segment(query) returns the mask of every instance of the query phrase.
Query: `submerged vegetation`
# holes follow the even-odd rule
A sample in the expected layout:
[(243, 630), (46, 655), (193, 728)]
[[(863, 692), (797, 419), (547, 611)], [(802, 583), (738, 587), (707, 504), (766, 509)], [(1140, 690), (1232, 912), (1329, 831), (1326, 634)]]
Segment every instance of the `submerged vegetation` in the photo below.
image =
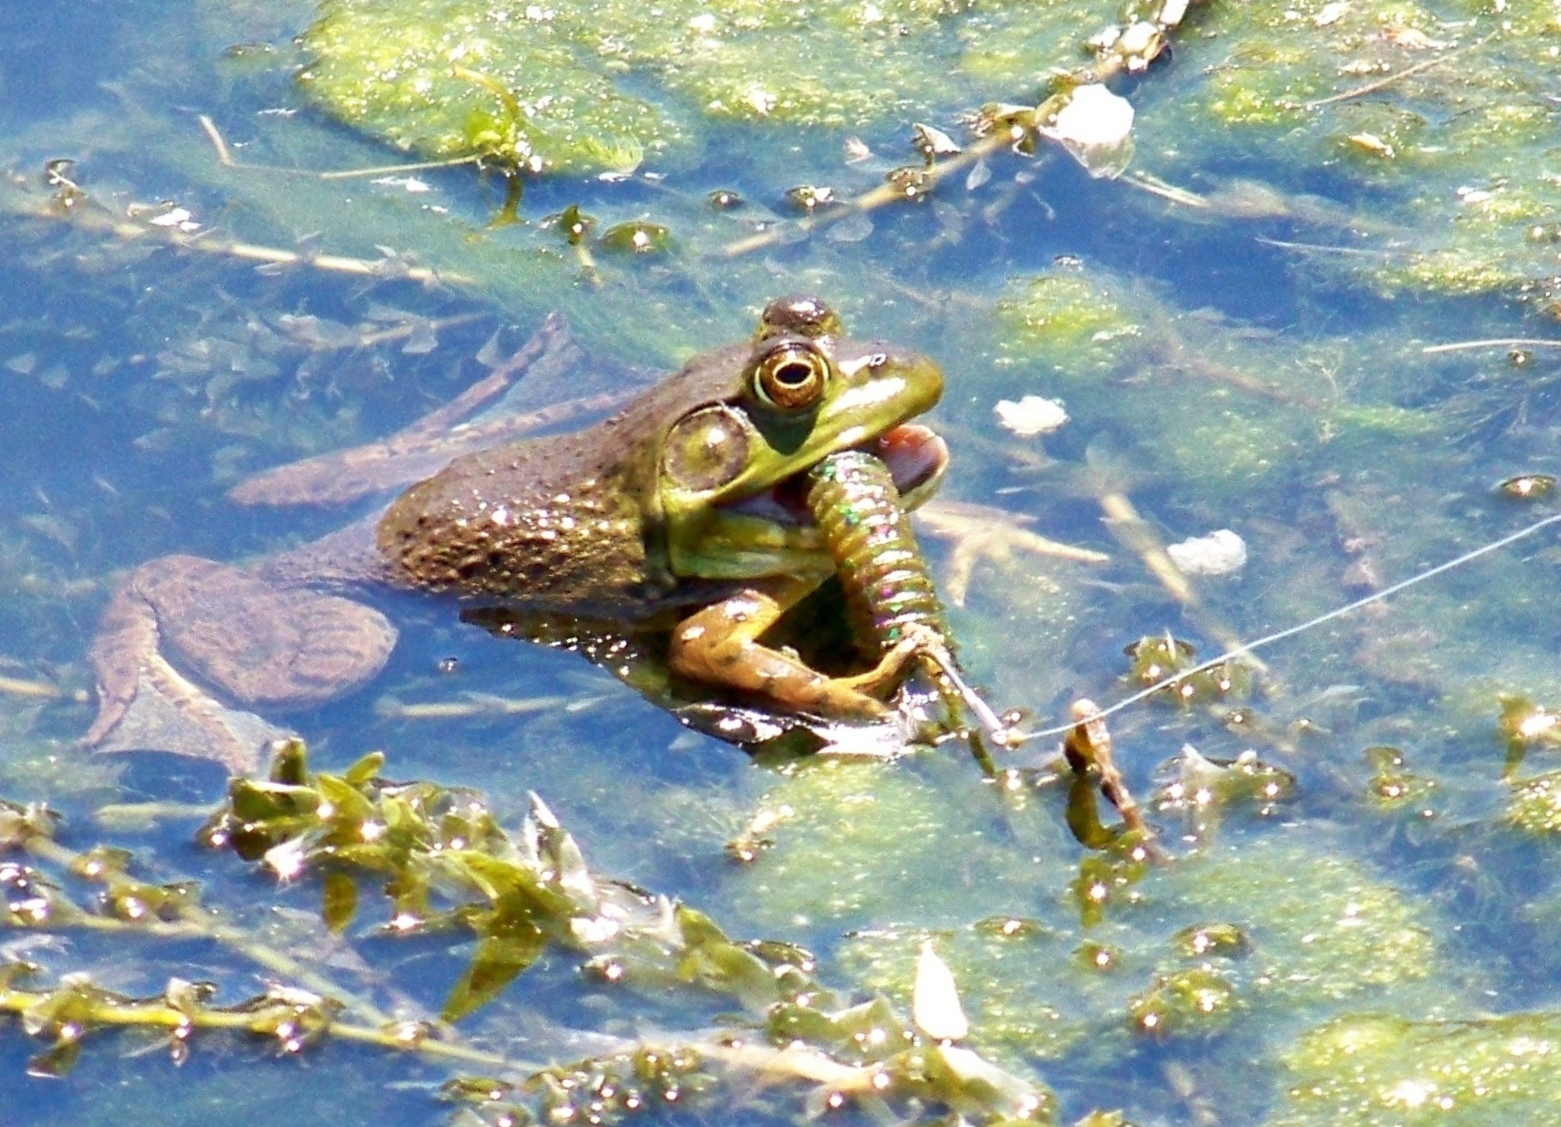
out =
[[(46, 974), (35, 963), (12, 959), (0, 965), (0, 1013), (18, 1017), (26, 1034), (46, 1045), (26, 1065), (30, 1076), (53, 1077), (69, 1073), (89, 1040), (115, 1029), (163, 1032), (176, 1064), (215, 1030), (270, 1039), (281, 1055), (296, 1055), (332, 1038), (428, 1057), (453, 1069), (482, 1067), (480, 1077), (457, 1071), (440, 1091), (476, 1106), (489, 1123), (525, 1121), (529, 1104), (544, 1121), (605, 1123), (675, 1104), (699, 1104), (717, 1084), (748, 1084), (756, 1077), (794, 1086), (827, 1109), (850, 1103), (951, 1110), (975, 1122), (1052, 1121), (1054, 1099), (1044, 1087), (1007, 1072), (937, 1031), (960, 1004), (944, 969), (930, 987), (918, 977), (915, 1026), (883, 999), (841, 1000), (815, 977), (816, 956), (790, 943), (732, 941), (706, 916), (686, 905), (592, 872), (575, 841), (537, 795), (517, 836), (507, 834), (475, 791), (381, 779), (382, 755), (368, 755), (340, 775), (310, 772), (301, 742), (280, 746), (266, 779), (235, 778), (226, 804), (199, 832), (204, 844), (262, 864), (281, 881), (318, 880), (323, 926), (336, 935), (350, 929), (365, 876), (385, 882), (389, 915), (374, 931), (407, 942), (452, 931), (471, 932), (476, 948), (436, 1018), (393, 1017), (226, 918), (224, 909), (201, 901), (193, 881), (147, 883), (134, 876), (131, 854), (101, 847), (77, 853), (56, 842), (57, 820), (44, 806), (0, 805), (0, 850), (33, 859), (0, 861), (6, 926), (50, 934), (90, 928), (149, 943), (201, 937), (230, 947), (274, 975), (262, 996), (218, 1005), (219, 985), (174, 978), (160, 995), (132, 998), (104, 988), (81, 972)], [(574, 952), (585, 978), (613, 991), (688, 986), (730, 999), (747, 1017), (728, 1016), (722, 1028), (631, 1042), (617, 1037), (612, 1049), (590, 1059), (533, 1069), (467, 1042), (450, 1024), (490, 1004), (552, 944)], [(73, 900), (65, 883), (96, 885), (98, 894)]]

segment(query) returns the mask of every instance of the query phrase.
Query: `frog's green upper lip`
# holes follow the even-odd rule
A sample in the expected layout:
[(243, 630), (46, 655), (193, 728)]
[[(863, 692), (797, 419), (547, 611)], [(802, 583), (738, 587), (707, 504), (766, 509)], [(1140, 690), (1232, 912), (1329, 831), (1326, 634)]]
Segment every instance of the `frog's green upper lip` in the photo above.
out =
[[(885, 461), (906, 508), (914, 508), (932, 495), (947, 468), (949, 453), (945, 441), (928, 427), (917, 423), (903, 423), (851, 448), (875, 455)], [(806, 504), (808, 467), (751, 497), (717, 507), (727, 511), (760, 517), (775, 523), (789, 525), (809, 525), (814, 522)]]

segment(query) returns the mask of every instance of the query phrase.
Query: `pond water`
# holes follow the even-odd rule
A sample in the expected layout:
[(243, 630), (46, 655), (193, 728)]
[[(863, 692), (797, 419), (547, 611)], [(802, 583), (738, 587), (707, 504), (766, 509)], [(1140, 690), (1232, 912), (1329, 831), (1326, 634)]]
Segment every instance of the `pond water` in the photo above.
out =
[[(858, 334), (921, 350), (944, 367), (948, 387), (930, 419), (954, 453), (942, 500), (919, 524), (965, 668), (993, 702), (1055, 725), (1079, 696), (1110, 704), (1134, 691), (1168, 638), (1208, 655), (1323, 614), (1549, 516), (1561, 391), (1557, 15), (1540, 2), (1209, 4), (1173, 20), (1168, 7), (957, 5), (488, 6), (553, 37), (554, 53), (430, 74), (493, 95), (480, 122), (506, 127), (504, 90), (536, 70), (589, 118), (592, 83), (617, 83), (610, 114), (575, 126), (509, 212), (504, 175), (465, 164), (420, 169), (386, 137), (443, 157), (436, 129), (474, 130), (475, 109), (352, 113), (353, 66), (396, 82), (400, 21), (457, 34), (459, 3), (328, 2), (331, 43), (313, 0), (153, 0), (0, 7), (0, 799), (61, 812), (52, 847), (1, 820), (0, 1104), (13, 1124), (160, 1121), (498, 1122), (522, 1105), (560, 1122), (592, 1122), (588, 1101), (537, 1082), (498, 1101), (440, 1102), (440, 1086), (465, 1075), (522, 1083), (545, 1066), (587, 1061), (621, 1090), (599, 1114), (677, 1123), (995, 1121), (1007, 1113), (1099, 1124), (1561, 1124), (1560, 885), (1552, 872), (1561, 817), (1549, 706), (1561, 707), (1551, 529), (1247, 657), (1231, 691), (1155, 697), (1110, 717), (1116, 760), (1160, 843), (1147, 860), (1090, 822), (1047, 737), (1000, 755), (994, 781), (954, 742), (885, 762), (823, 757), (771, 764), (698, 732), (577, 655), (489, 636), (434, 597), (377, 597), (401, 634), (387, 667), (362, 690), (311, 708), (262, 712), (307, 740), (311, 768), (332, 773), (383, 750), (386, 776), (474, 789), (517, 840), (534, 791), (597, 874), (698, 909), (731, 938), (804, 946), (816, 1012), (886, 997), (894, 1012), (785, 1026), (750, 979), (798, 957), (689, 939), (638, 921), (656, 956), (580, 932), (475, 942), (476, 923), (397, 939), (383, 871), (360, 874), (355, 917), (321, 922), (342, 884), (194, 843), (229, 782), (218, 758), (82, 747), (97, 706), (89, 649), (113, 590), (134, 567), (175, 552), (241, 564), (329, 533), (380, 504), (241, 506), (227, 491), (254, 472), (385, 438), (457, 396), (558, 310), (598, 366), (562, 387), (519, 384), (506, 411), (609, 392), (749, 333), (768, 299), (815, 292)], [(1158, 19), (1171, 50), (1110, 80), (1137, 113), (1124, 175), (1096, 177), (1052, 141), (959, 157), (925, 199), (801, 211), (787, 191), (807, 185), (850, 201), (921, 160), (910, 144), (914, 122), (975, 145), (964, 113), (988, 101), (1034, 105), (1054, 67), (1084, 68), (1091, 31)], [(269, 1037), (198, 1027), (180, 1064), (165, 1032), (78, 984), (137, 998), (179, 994), (171, 979), (214, 983), (219, 1007), (286, 985), (339, 997), (341, 1028), (290, 1054)], [(942, 1066), (882, 1065), (912, 1014), (919, 953), (927, 942), (952, 973), (970, 1028)], [(374, 1043), (378, 1020), (432, 1021), (483, 950), (536, 958), (428, 1050)], [(219, 916), (115, 909), (64, 852), (121, 848), (137, 881), (194, 881)], [(1225, 528), (1241, 537), (1246, 562), (1225, 574), (1178, 579), (1159, 549)], [(1044, 437), (1018, 434), (995, 408), (1028, 395), (1063, 401), (1069, 421)], [(626, 1056), (647, 1045), (693, 1047), (682, 1081)], [(649, 254), (618, 250), (604, 232), (624, 222), (665, 226)], [(574, 204), (596, 221), (580, 246), (546, 220)], [(1110, 556), (1088, 564), (1038, 551), (1038, 535)], [(84, 912), (29, 916), (53, 883)], [(597, 165), (569, 145), (611, 134)]]

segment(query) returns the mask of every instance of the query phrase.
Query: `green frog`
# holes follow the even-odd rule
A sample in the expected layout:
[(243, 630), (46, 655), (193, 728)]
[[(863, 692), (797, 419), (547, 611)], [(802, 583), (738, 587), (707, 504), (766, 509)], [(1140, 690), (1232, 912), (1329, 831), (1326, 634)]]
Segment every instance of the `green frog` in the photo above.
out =
[[(667, 662), (674, 673), (691, 682), (771, 708), (829, 718), (876, 718), (915, 657), (907, 646), (891, 649), (870, 669), (848, 676), (828, 676), (763, 638), (784, 614), (833, 574), (834, 566), (806, 507), (806, 474), (822, 457), (846, 449), (869, 450), (887, 463), (908, 508), (932, 496), (947, 465), (947, 447), (930, 429), (910, 421), (938, 402), (943, 377), (931, 360), (910, 351), (845, 337), (836, 312), (814, 297), (795, 296), (769, 303), (752, 338), (696, 358), (601, 422), (577, 432), (522, 439), (464, 452), (396, 498), (382, 514), (246, 569), (179, 555), (138, 567), (116, 590), (91, 653), (99, 681), (100, 712), (84, 742), (107, 749), (153, 746), (219, 758), (235, 771), (252, 769), (266, 726), (205, 723), (222, 709), (190, 676), (243, 707), (273, 707), (326, 700), (367, 682), (384, 666), (397, 634), (383, 614), (337, 592), (364, 583), (451, 593), (470, 608), (484, 604), (669, 631)], [(426, 467), (434, 428), (424, 423), (396, 458), (382, 457), (391, 478), (403, 464)], [(194, 724), (195, 736), (181, 741), (150, 739), (161, 720), (136, 721), (138, 705)]]

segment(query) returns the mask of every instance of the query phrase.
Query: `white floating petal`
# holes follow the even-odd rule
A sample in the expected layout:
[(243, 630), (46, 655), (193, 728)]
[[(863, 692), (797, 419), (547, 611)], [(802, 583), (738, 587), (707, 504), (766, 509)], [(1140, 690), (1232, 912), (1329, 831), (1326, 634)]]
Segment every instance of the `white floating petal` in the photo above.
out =
[(1246, 545), (1239, 535), (1228, 529), (1220, 529), (1205, 536), (1193, 538), (1168, 546), (1167, 551), (1178, 567), (1188, 575), (1220, 576), (1236, 572), (1246, 564), (1248, 555)]
[(994, 412), (1001, 426), (1018, 436), (1028, 438), (1051, 433), (1062, 427), (1069, 419), (1062, 401), (1027, 394), (1017, 401), (1001, 400), (994, 405)]
[(1134, 113), (1131, 103), (1099, 84), (1087, 84), (1075, 89), (1050, 126), (1042, 132), (1061, 142), (1090, 174), (1097, 177), (1115, 177), (1125, 170), (1132, 154), (1132, 128)]
[(928, 1037), (938, 1041), (963, 1039), (969, 1031), (969, 1024), (961, 1005), (952, 973), (933, 949), (930, 941), (923, 941), (918, 959), (913, 990), (912, 1016), (914, 1024)]

